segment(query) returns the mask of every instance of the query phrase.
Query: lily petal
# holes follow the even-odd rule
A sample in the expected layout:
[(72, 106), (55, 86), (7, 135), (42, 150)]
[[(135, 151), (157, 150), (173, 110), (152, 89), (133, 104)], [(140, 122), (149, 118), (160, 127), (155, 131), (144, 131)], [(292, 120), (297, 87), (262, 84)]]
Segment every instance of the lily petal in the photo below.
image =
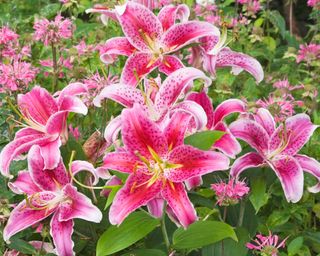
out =
[(118, 19), (115, 10), (111, 9), (109, 9), (100, 5), (95, 5), (94, 7), (86, 10), (86, 13), (100, 13), (101, 15), (101, 19), (104, 25), (108, 25), (108, 19), (110, 18), (115, 21), (118, 22)]
[(19, 194), (24, 194), (31, 195), (33, 194), (41, 191), (41, 189), (35, 184), (34, 183), (30, 175), (30, 172), (28, 171), (20, 171), (19, 170), (17, 179), (13, 182), (9, 182), (8, 185), (8, 186), (14, 193)]
[(214, 130), (222, 131), (226, 133), (218, 140), (214, 143), (213, 147), (216, 148), (231, 158), (235, 158), (237, 154), (241, 153), (241, 146), (239, 142), (237, 140), (232, 134), (226, 124), (222, 122), (219, 122), (219, 123), (215, 125)]
[(121, 115), (118, 116), (110, 121), (107, 126), (104, 133), (104, 137), (108, 146), (109, 146), (114, 142), (116, 141), (121, 129), (122, 122), (121, 117)]
[(23, 95), (19, 94), (17, 99), (19, 108), (22, 113), (27, 119), (31, 119), (32, 121), (37, 123), (41, 125), (46, 125), (47, 121), (51, 115), (58, 111), (58, 107), (55, 100), (49, 92), (45, 89), (39, 86), (35, 86), (31, 91)]
[(121, 79), (120, 77), (120, 82), (127, 85), (136, 86), (141, 78), (142, 78), (147, 74), (148, 74), (157, 67), (161, 64), (161, 62), (159, 58), (155, 58), (152, 54), (148, 53), (144, 53), (138, 52), (133, 54), (127, 59), (127, 60), (122, 72)]
[(146, 116), (144, 112), (139, 105), (135, 105), (132, 109), (124, 109), (122, 112), (122, 120), (123, 120), (121, 132), (122, 132), (122, 139), (124, 144), (129, 152), (133, 154), (140, 154), (145, 157), (150, 158), (152, 157), (150, 150), (151, 149), (157, 154), (161, 157), (167, 153), (168, 147), (165, 136), (158, 126), (148, 118)]
[(138, 158), (130, 153), (124, 152), (118, 151), (120, 152), (115, 152), (107, 153), (104, 158), (103, 161), (103, 168), (113, 170), (115, 170), (126, 173), (133, 173), (138, 166), (139, 163), (141, 163)]
[(151, 200), (147, 203), (147, 207), (150, 214), (156, 218), (161, 218), (163, 215), (164, 200), (161, 198), (156, 198)]
[(233, 113), (241, 113), (246, 112), (246, 106), (244, 102), (240, 100), (236, 99), (229, 99), (225, 101), (224, 101), (216, 107), (216, 109), (214, 113), (214, 123), (216, 124), (221, 121), (227, 116)]
[(188, 113), (193, 117), (192, 121), (195, 125), (196, 130), (200, 130), (206, 127), (207, 122), (207, 118), (206, 114), (201, 106), (197, 103), (193, 101), (187, 100), (185, 100), (177, 104), (170, 110), (170, 114), (172, 114), (178, 112), (183, 112)]
[(257, 60), (250, 56), (242, 53), (232, 51), (229, 47), (225, 47), (218, 53), (216, 61), (216, 66), (217, 68), (221, 67), (225, 67), (229, 66), (232, 67), (232, 73), (236, 75), (240, 73), (243, 69), (249, 73), (256, 79), (257, 83), (259, 83), (263, 80), (264, 76), (264, 73), (261, 65)]
[(106, 98), (114, 101), (128, 108), (132, 108), (135, 103), (142, 105), (146, 104), (145, 103), (145, 100), (140, 90), (137, 89), (131, 86), (129, 86), (121, 84), (115, 84), (108, 86), (103, 89), (98, 96), (95, 97), (94, 102), (95, 106), (100, 107), (101, 107), (101, 101)]
[(86, 171), (90, 173), (93, 177), (94, 179), (92, 184), (95, 185), (99, 182), (99, 178), (96, 172), (96, 170), (92, 164), (86, 161), (76, 160), (77, 161), (73, 161), (71, 165), (71, 171), (73, 175), (75, 175), (79, 173), (79, 172)]
[(160, 72), (165, 74), (168, 75), (181, 68), (182, 68), (186, 67), (184, 65), (179, 58), (173, 55), (166, 55), (168, 56), (164, 56), (162, 62), (159, 67), (159, 70)]
[(73, 252), (74, 243), (72, 240), (72, 236), (74, 223), (73, 220), (66, 221), (60, 222), (59, 219), (59, 212), (56, 212), (53, 216), (50, 223), (50, 235), (52, 236), (53, 240), (56, 250), (57, 254), (63, 256), (71, 256), (75, 255), (74, 250)]
[(280, 181), (284, 191), (287, 201), (295, 203), (301, 199), (303, 195), (303, 186), (304, 180), (303, 171), (297, 160), (292, 157), (288, 155), (280, 156), (271, 161), (271, 166), (273, 170), (274, 170)]
[(239, 177), (242, 172), (247, 169), (261, 166), (264, 164), (264, 160), (260, 155), (255, 152), (250, 152), (236, 159), (232, 166), (230, 170), (230, 175), (234, 177)]
[(246, 118), (241, 118), (236, 121), (230, 124), (229, 128), (231, 132), (236, 138), (240, 138), (246, 142), (252, 147), (262, 154), (266, 154), (268, 150), (268, 145), (269, 135), (261, 125), (254, 121)]
[(30, 135), (19, 138), (14, 140), (6, 145), (2, 150), (0, 154), (0, 168), (2, 175), (12, 178), (12, 177), (9, 173), (9, 168), (10, 164), (12, 161), (14, 159), (18, 156), (26, 152), (34, 145), (46, 145), (46, 144), (51, 142), (52, 138), (44, 135), (43, 133), (39, 133), (39, 134)]
[[(149, 44), (155, 41), (159, 41), (163, 32), (162, 25), (158, 19), (149, 9), (142, 5), (129, 1), (126, 5), (126, 9), (122, 15), (118, 15), (118, 19), (124, 33), (130, 44), (141, 51), (150, 51)], [(150, 40), (152, 42), (147, 42)]]
[(170, 27), (164, 34), (162, 38), (162, 42), (166, 48), (166, 53), (170, 53), (176, 51), (189, 44), (196, 41), (198, 39), (207, 36), (219, 36), (220, 34), (218, 28), (206, 22), (196, 21), (189, 21), (183, 23), (177, 24)]
[(88, 113), (88, 110), (86, 106), (80, 98), (72, 96), (65, 96), (61, 102), (60, 106), (60, 110), (69, 111), (67, 112), (72, 112), (85, 115)]
[(188, 190), (190, 190), (197, 187), (201, 186), (203, 184), (203, 180), (202, 180), (201, 176), (198, 176), (191, 178), (185, 181), (186, 186)]
[[(49, 216), (56, 208), (49, 209), (39, 210), (30, 209), (27, 205), (25, 200), (24, 200), (16, 206), (11, 213), (7, 223), (3, 231), (3, 237), (5, 241), (8, 241), (12, 236), (21, 231), (39, 222)], [(46, 201), (54, 198), (56, 196), (52, 193), (48, 192), (41, 192), (38, 194), (40, 199)], [(37, 205), (36, 204), (33, 199), (33, 204)]]
[(286, 120), (286, 126), (284, 131), (283, 125), (280, 125), (273, 134), (270, 139), (269, 145), (270, 151), (277, 150), (282, 142), (282, 138), (284, 133), (285, 132), (288, 139), (286, 148), (282, 152), (282, 154), (286, 154), (294, 156), (307, 142), (309, 140), (313, 133), (318, 127), (317, 125), (313, 125), (311, 121), (309, 116), (305, 114), (297, 114), (297, 115), (290, 117)]
[(254, 116), (255, 121), (259, 123), (267, 132), (269, 135), (270, 136), (272, 135), (275, 130), (276, 125), (274, 119), (271, 114), (268, 110), (263, 108), (259, 108), (257, 112)]
[(293, 157), (299, 162), (299, 164), (303, 170), (311, 174), (318, 179), (318, 184), (312, 187), (309, 187), (308, 190), (312, 193), (316, 193), (320, 192), (320, 163), (316, 160), (313, 158), (303, 155), (298, 154)]
[(162, 181), (157, 181), (151, 185), (148, 185), (148, 181), (150, 180), (150, 176), (140, 173), (136, 173), (135, 175), (131, 175), (127, 180), (123, 188), (119, 190), (114, 199), (113, 203), (110, 208), (109, 215), (109, 220), (111, 224), (116, 225), (120, 225), (127, 216), (132, 212), (140, 207), (145, 205), (153, 199), (159, 194), (162, 185)]
[(171, 181), (176, 182), (182, 182), (189, 179), (193, 177), (199, 176), (215, 171), (221, 170), (225, 170), (229, 168), (229, 158), (222, 154), (217, 152), (209, 151), (204, 151), (191, 147), (193, 146), (183, 145), (172, 150), (168, 158), (168, 162), (172, 164), (176, 164), (180, 167), (165, 170), (164, 176)]
[(187, 227), (198, 219), (197, 216), (196, 212), (193, 205), (189, 199), (186, 191), (184, 187), (183, 183), (179, 183), (167, 182), (165, 186), (162, 190), (161, 193), (164, 199), (167, 201), (173, 212), (183, 227)]
[(207, 118), (207, 123), (206, 127), (210, 130), (213, 126), (214, 122), (214, 111), (213, 106), (211, 100), (205, 91), (203, 91), (199, 93), (197, 92), (193, 92), (189, 93), (186, 99), (189, 100), (194, 101), (200, 105), (204, 110), (206, 112)]
[(164, 133), (167, 139), (168, 144), (170, 149), (172, 149), (183, 144), (184, 140), (185, 134), (189, 126), (190, 121), (192, 117), (190, 114), (183, 112), (177, 112), (173, 114), (173, 115), (170, 119), (169, 123), (165, 128)]
[(187, 68), (183, 68), (178, 70), (174, 72), (166, 78), (160, 88), (155, 100), (155, 105), (158, 111), (162, 113), (169, 107), (173, 105), (178, 99), (184, 91), (194, 80), (199, 79), (203, 79), (207, 87), (211, 84), (211, 80), (201, 71), (191, 67)]
[(103, 47), (103, 52), (104, 52), (100, 57), (101, 61), (106, 64), (112, 64), (119, 55), (125, 56), (129, 56), (134, 53), (135, 49), (130, 43), (126, 37), (115, 37), (106, 41), (105, 45)]
[(67, 172), (61, 158), (57, 167), (51, 170), (46, 169), (44, 163), (44, 159), (41, 154), (41, 148), (35, 144), (30, 150), (28, 156), (28, 168), (31, 177), (35, 184), (42, 189), (46, 191), (56, 191), (59, 187), (64, 185), (70, 182), (70, 178), (68, 177)]
[(44, 162), (44, 168), (50, 170), (55, 168), (58, 166), (61, 159), (60, 149), (61, 143), (61, 142), (60, 138), (57, 138), (57, 139), (53, 141), (42, 146), (40, 152), (43, 158)]
[(59, 222), (63, 222), (71, 220), (75, 218), (78, 218), (92, 222), (99, 223), (102, 219), (102, 213), (97, 207), (93, 205), (90, 199), (81, 193), (78, 192), (76, 187), (72, 186), (71, 184), (67, 184), (63, 189), (63, 193), (69, 200), (61, 203), (59, 209), (59, 214), (58, 218)]
[(170, 27), (174, 25), (177, 19), (179, 19), (181, 23), (182, 22), (186, 22), (188, 19), (190, 15), (190, 10), (188, 6), (184, 4), (181, 4), (177, 6), (171, 5), (167, 5), (163, 7), (160, 11), (158, 15), (158, 19), (159, 19), (162, 25), (164, 31), (168, 30)]

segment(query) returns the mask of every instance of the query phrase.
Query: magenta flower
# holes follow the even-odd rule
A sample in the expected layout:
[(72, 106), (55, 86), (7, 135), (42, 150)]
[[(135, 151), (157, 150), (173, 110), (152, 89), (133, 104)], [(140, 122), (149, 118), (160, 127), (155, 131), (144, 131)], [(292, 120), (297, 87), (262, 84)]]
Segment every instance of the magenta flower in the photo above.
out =
[[(57, 254), (62, 256), (73, 255), (73, 242), (71, 237), (73, 232), (74, 219), (78, 218), (98, 223), (102, 220), (102, 214), (98, 208), (94, 206), (89, 198), (77, 191), (77, 188), (72, 185), (70, 177), (61, 159), (57, 167), (51, 170), (46, 169), (43, 157), (39, 146), (35, 145), (30, 150), (28, 157), (28, 167), (29, 171), (20, 171), (17, 180), (8, 184), (13, 192), (20, 194), (26, 194), (27, 198), (17, 205), (12, 212), (3, 233), (4, 240), (7, 241), (15, 234), (43, 220), (52, 215), (50, 226), (50, 233), (56, 248)], [(73, 161), (70, 172), (74, 175), (83, 170), (87, 170), (95, 174), (93, 166), (87, 162), (81, 161)], [(97, 175), (95, 181), (98, 181)]]
[(248, 194), (250, 190), (248, 186), (247, 186), (245, 182), (236, 180), (232, 178), (227, 182), (229, 183), (226, 183), (222, 181), (219, 183), (211, 184), (211, 189), (214, 190), (217, 198), (217, 204), (220, 206), (227, 206), (237, 204), (239, 200), (243, 198), (246, 194)]
[(277, 256), (279, 251), (278, 249), (283, 248), (285, 247), (285, 243), (287, 239), (287, 238), (280, 242), (279, 238), (277, 235), (273, 235), (270, 231), (268, 236), (264, 236), (260, 234), (256, 235), (256, 239), (251, 243), (247, 243), (246, 246), (248, 249), (256, 251), (261, 252), (262, 255), (269, 256)]
[[(214, 26), (206, 22), (194, 21), (186, 21), (189, 16), (189, 8), (185, 5), (175, 6), (171, 5), (163, 7), (157, 17), (147, 8), (139, 4), (132, 2), (127, 2), (127, 4), (121, 7), (121, 11), (117, 8), (116, 14), (125, 36), (126, 37), (118, 37), (107, 40), (105, 47), (105, 53), (101, 55), (101, 59), (104, 63), (109, 64), (113, 62), (118, 55), (129, 56), (124, 67), (121, 78), (121, 83), (134, 86), (139, 82), (138, 81), (157, 67), (161, 73), (169, 74), (183, 66), (182, 62), (173, 53), (185, 46), (196, 40), (205, 36), (219, 36), (219, 30)], [(183, 23), (175, 24), (177, 18), (181, 19)]]
[(188, 126), (191, 115), (187, 113), (178, 112), (174, 114), (169, 124), (162, 129), (155, 123), (149, 119), (139, 105), (135, 105), (132, 109), (125, 109), (122, 113), (122, 139), (124, 147), (115, 152), (107, 154), (104, 159), (103, 168), (129, 173), (129, 176), (124, 186), (117, 194), (110, 209), (109, 216), (110, 223), (119, 225), (133, 211), (142, 206), (153, 202), (159, 199), (166, 200), (177, 218), (184, 227), (194, 222), (197, 218), (195, 210), (187, 195), (183, 183), (187, 179), (215, 171), (228, 169), (229, 159), (221, 153), (200, 150), (183, 144), (184, 136)]
[[(145, 92), (129, 85), (119, 84), (111, 85), (102, 90), (100, 94), (95, 98), (94, 103), (97, 106), (101, 106), (100, 103), (102, 99), (107, 98), (111, 99), (119, 103), (128, 108), (130, 108), (135, 104), (139, 104), (145, 111), (148, 117), (154, 121), (161, 123), (169, 122), (170, 116), (175, 112), (180, 111), (190, 113), (192, 116), (196, 129), (203, 129), (207, 123), (207, 119), (206, 114), (201, 106), (192, 100), (185, 100), (179, 103), (178, 100), (192, 87), (192, 82), (196, 79), (202, 79), (206, 87), (211, 84), (211, 80), (201, 71), (194, 68), (181, 68), (168, 76), (161, 85), (154, 80), (146, 80), (145, 87)], [(114, 141), (117, 137), (117, 134), (120, 130), (122, 117), (120, 115), (110, 122), (105, 131), (105, 139), (110, 143)]]
[(309, 65), (312, 61), (319, 60), (320, 56), (320, 45), (311, 43), (312, 44), (306, 45), (300, 45), (300, 48), (297, 57), (297, 63), (299, 63), (303, 61), (307, 62)]
[(5, 57), (13, 57), (16, 53), (16, 48), (18, 47), (19, 43), (18, 41), (19, 35), (6, 26), (4, 26), (0, 28), (0, 58)]
[[(230, 170), (231, 176), (238, 177), (245, 170), (249, 168), (265, 165), (269, 166), (273, 170), (280, 180), (281, 184), (288, 202), (298, 202), (301, 198), (303, 194), (303, 185), (304, 181), (303, 170), (312, 174), (320, 181), (320, 163), (314, 159), (307, 156), (298, 154), (299, 151), (309, 139), (312, 135), (314, 131), (318, 126), (312, 124), (309, 117), (305, 114), (298, 114), (289, 118), (283, 123), (276, 128), (275, 122), (269, 111), (261, 107), (251, 120), (249, 117), (239, 119), (229, 126), (231, 132), (234, 136), (243, 140), (258, 152), (249, 152), (236, 160)], [(312, 192), (320, 192), (320, 182), (317, 185), (308, 189)]]
[(54, 21), (50, 21), (46, 19), (43, 19), (36, 21), (33, 28), (35, 29), (34, 38), (35, 40), (39, 40), (41, 41), (47, 46), (51, 44), (55, 44), (60, 43), (62, 39), (67, 39), (72, 37), (73, 29), (71, 20), (67, 19), (68, 18), (65, 19), (59, 14), (55, 17)]
[(87, 111), (87, 107), (83, 103), (77, 96), (88, 92), (83, 84), (77, 83), (73, 83), (64, 88), (59, 94), (59, 96), (54, 98), (47, 90), (38, 86), (34, 87), (29, 93), (18, 95), (18, 105), (22, 118), (25, 123), (23, 128), (16, 133), (14, 140), (5, 146), (1, 152), (0, 157), (0, 169), (2, 174), (10, 177), (9, 172), (10, 163), (21, 154), (28, 152), (32, 145), (39, 145), (41, 148), (41, 153), (44, 158), (45, 168), (50, 169), (56, 168), (60, 160), (60, 153), (59, 149), (62, 143), (67, 141), (68, 136), (66, 120), (69, 112), (73, 112), (86, 115)]
[(318, 0), (308, 0), (307, 2), (308, 6), (313, 7), (317, 9), (320, 9), (320, 1)]
[(38, 72), (38, 69), (34, 67), (29, 63), (16, 59), (10, 64), (4, 64), (0, 63), (0, 92), (13, 91), (21, 91), (27, 89), (29, 85), (35, 78)]

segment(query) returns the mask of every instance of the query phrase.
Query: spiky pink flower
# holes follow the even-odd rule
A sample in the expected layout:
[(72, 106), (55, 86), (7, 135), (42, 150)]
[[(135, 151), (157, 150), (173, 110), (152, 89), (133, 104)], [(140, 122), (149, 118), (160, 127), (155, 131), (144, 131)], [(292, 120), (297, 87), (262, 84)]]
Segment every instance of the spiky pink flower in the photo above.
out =
[(320, 1), (318, 0), (308, 0), (308, 3), (307, 1), (308, 6), (313, 7), (317, 9), (320, 9)]
[(287, 80), (289, 79), (285, 79), (283, 80), (279, 80), (274, 83), (273, 82), (273, 87), (277, 89), (281, 89), (289, 92), (300, 89), (303, 89), (304, 87), (304, 85), (300, 84), (302, 85), (294, 85), (296, 86), (291, 85), (289, 81)]
[(34, 67), (29, 63), (16, 59), (10, 64), (1, 64), (0, 62), (0, 92), (9, 91), (16, 91), (26, 89), (30, 83), (34, 80), (38, 72), (38, 69)]
[(19, 45), (18, 39), (19, 37), (19, 35), (17, 34), (8, 27), (6, 26), (4, 26), (0, 28), (0, 58), (5, 57), (12, 57), (16, 55), (16, 51)]
[(320, 44), (316, 44), (312, 43), (308, 45), (300, 45), (300, 48), (296, 59), (297, 63), (299, 63), (303, 61), (307, 62), (309, 64), (313, 61), (318, 59), (319, 61), (320, 55)]
[(271, 231), (269, 231), (269, 235), (268, 236), (264, 236), (261, 234), (256, 235), (256, 239), (254, 239), (252, 243), (247, 243), (246, 246), (248, 249), (256, 251), (261, 252), (262, 255), (269, 256), (277, 256), (280, 248), (284, 248), (287, 238), (286, 238), (280, 242), (279, 237), (276, 235), (272, 235)]
[(245, 195), (249, 193), (250, 189), (246, 184), (244, 181), (239, 181), (232, 178), (227, 182), (229, 183), (226, 183), (222, 181), (219, 183), (211, 184), (211, 189), (214, 190), (217, 198), (217, 204), (220, 206), (227, 206), (237, 204), (239, 200), (243, 198)]
[(70, 133), (71, 133), (73, 137), (77, 140), (79, 140), (79, 139), (81, 135), (80, 130), (79, 132), (79, 127), (75, 127), (75, 128), (70, 124), (68, 128), (69, 132)]
[(73, 30), (73, 26), (71, 20), (67, 18), (64, 19), (61, 15), (62, 14), (58, 14), (55, 18), (54, 21), (50, 21), (44, 18), (45, 19), (38, 20), (36, 21), (33, 27), (35, 29), (34, 38), (35, 40), (39, 40), (41, 41), (47, 46), (51, 44), (55, 44), (60, 43), (62, 39), (67, 39), (72, 37)]

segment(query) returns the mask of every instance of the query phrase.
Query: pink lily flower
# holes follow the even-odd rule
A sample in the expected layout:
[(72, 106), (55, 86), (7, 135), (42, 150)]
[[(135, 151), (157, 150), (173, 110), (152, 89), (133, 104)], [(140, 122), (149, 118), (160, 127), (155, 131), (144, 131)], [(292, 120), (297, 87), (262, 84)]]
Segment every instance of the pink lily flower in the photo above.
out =
[[(17, 205), (12, 212), (3, 233), (4, 240), (7, 241), (15, 234), (43, 220), (52, 215), (50, 226), (50, 233), (53, 239), (57, 254), (61, 256), (67, 256), (74, 255), (72, 237), (74, 223), (73, 219), (78, 218), (93, 222), (99, 223), (102, 218), (102, 214), (98, 208), (94, 206), (89, 198), (77, 191), (77, 188), (72, 185), (71, 178), (66, 169), (61, 159), (57, 167), (51, 170), (45, 168), (44, 159), (41, 154), (40, 146), (36, 145), (30, 149), (28, 156), (28, 167), (29, 171), (20, 171), (16, 181), (8, 184), (12, 191), (18, 194), (26, 194), (27, 198)], [(93, 174), (95, 178), (95, 185), (98, 181), (94, 168), (90, 163), (84, 161), (73, 161), (71, 168), (72, 176), (83, 170), (87, 170)]]
[(197, 219), (195, 210), (186, 193), (183, 182), (190, 178), (219, 170), (227, 170), (229, 163), (229, 159), (221, 153), (209, 151), (202, 151), (191, 146), (183, 144), (184, 134), (188, 128), (191, 115), (187, 113), (180, 112), (176, 112), (168, 125), (163, 130), (154, 122), (147, 117), (139, 105), (135, 105), (132, 109), (124, 109), (122, 113), (122, 139), (124, 147), (115, 152), (107, 154), (104, 159), (103, 168), (115, 170), (130, 174), (124, 186), (117, 194), (110, 209), (109, 216), (110, 223), (119, 225), (132, 212), (140, 207), (151, 203), (155, 200), (161, 199), (167, 201), (173, 212), (182, 225), (186, 227)]
[[(129, 1), (120, 10), (116, 7), (116, 14), (125, 36), (126, 37), (118, 37), (107, 40), (105, 47), (105, 53), (101, 55), (101, 59), (104, 63), (109, 64), (113, 62), (118, 55), (129, 56), (123, 70), (120, 82), (127, 85), (136, 86), (139, 80), (156, 68), (159, 68), (159, 71), (168, 75), (174, 71), (184, 66), (180, 60), (172, 54), (183, 47), (200, 38), (207, 36), (214, 36), (218, 37), (220, 33), (216, 27), (207, 22), (193, 21), (187, 21), (189, 14), (189, 8), (185, 5), (174, 6), (170, 5), (162, 8), (157, 18), (149, 9), (142, 5)], [(174, 22), (179, 16), (184, 22), (177, 24)]]
[(231, 72), (235, 75), (238, 75), (243, 69), (249, 73), (256, 79), (257, 83), (260, 83), (264, 77), (264, 73), (261, 64), (257, 60), (250, 56), (242, 53), (233, 51), (228, 47), (225, 46), (226, 40), (226, 32), (224, 32), (220, 39), (220, 35), (214, 36), (204, 37), (199, 40), (201, 44), (200, 46), (195, 46), (190, 60), (191, 64), (199, 65), (199, 61), (203, 65), (203, 69), (208, 72), (215, 78), (216, 70), (217, 68), (230, 67), (232, 68)]
[[(295, 203), (299, 201), (303, 194), (303, 180), (304, 182), (303, 170), (312, 174), (320, 181), (320, 163), (314, 159), (307, 156), (298, 154), (299, 150), (304, 146), (318, 126), (312, 124), (309, 117), (305, 114), (300, 114), (290, 117), (276, 128), (274, 119), (268, 110), (260, 108), (252, 119), (248, 118), (242, 118), (232, 123), (229, 127), (231, 132), (234, 136), (243, 140), (258, 152), (249, 152), (236, 160), (231, 168), (230, 174), (234, 177), (238, 177), (245, 169), (266, 165), (273, 169), (280, 181), (284, 191), (287, 201)], [(316, 185), (308, 190), (315, 193), (320, 191), (320, 182)]]
[(44, 159), (46, 169), (51, 169), (56, 168), (60, 160), (60, 153), (59, 149), (62, 143), (67, 142), (68, 134), (66, 120), (69, 112), (79, 113), (85, 115), (87, 114), (87, 108), (77, 96), (88, 92), (84, 84), (78, 83), (73, 83), (64, 88), (55, 99), (46, 89), (36, 86), (28, 93), (18, 95), (18, 105), (22, 118), (25, 123), (23, 128), (16, 133), (14, 140), (5, 146), (1, 152), (0, 157), (0, 170), (3, 175), (10, 177), (9, 171), (10, 163), (20, 155), (27, 152), (34, 145), (39, 145), (41, 148), (41, 153)]
[[(174, 112), (181, 111), (189, 113), (193, 116), (193, 121), (196, 125), (196, 129), (203, 129), (207, 123), (207, 117), (202, 107), (193, 100), (185, 100), (179, 103), (178, 100), (192, 87), (192, 82), (196, 79), (203, 79), (205, 87), (209, 86), (211, 84), (211, 80), (201, 71), (194, 68), (182, 68), (170, 74), (160, 86), (160, 81), (152, 80), (146, 80), (144, 91), (126, 84), (117, 84), (111, 85), (103, 89), (99, 95), (94, 100), (94, 104), (99, 107), (102, 99), (106, 98), (111, 99), (121, 104), (125, 107), (130, 108), (135, 104), (139, 104), (145, 111), (149, 118), (158, 123), (166, 124)], [(122, 117), (120, 115), (110, 122), (105, 131), (105, 138), (108, 143), (112, 143), (117, 139), (117, 135), (120, 130)]]
[[(224, 118), (233, 113), (243, 113), (246, 111), (246, 107), (245, 103), (240, 100), (236, 99), (230, 99), (225, 101), (218, 105), (216, 109), (214, 110), (211, 99), (207, 95), (204, 91), (199, 93), (195, 92), (191, 93), (187, 96), (187, 100), (191, 100), (197, 103), (205, 110), (207, 117), (208, 123), (207, 121), (206, 129), (211, 130), (216, 130), (221, 131), (226, 133), (222, 137), (213, 144), (212, 150), (217, 149), (224, 153), (226, 155), (231, 158), (235, 158), (237, 154), (241, 153), (241, 147), (237, 139), (233, 136), (224, 120)], [(191, 189), (200, 186), (202, 183), (202, 177), (195, 177), (185, 182), (188, 189)]]

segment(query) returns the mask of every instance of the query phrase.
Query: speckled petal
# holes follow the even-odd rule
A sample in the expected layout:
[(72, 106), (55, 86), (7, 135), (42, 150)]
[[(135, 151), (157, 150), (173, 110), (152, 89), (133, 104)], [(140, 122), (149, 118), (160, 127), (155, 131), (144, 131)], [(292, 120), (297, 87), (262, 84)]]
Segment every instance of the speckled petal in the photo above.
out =
[(283, 188), (287, 201), (295, 203), (299, 201), (303, 194), (303, 186), (304, 180), (303, 171), (297, 160), (292, 157), (288, 155), (284, 155), (286, 156), (281, 156), (277, 157), (271, 162), (271, 166), (275, 172), (279, 179)]
[(200, 176), (214, 171), (225, 170), (229, 168), (229, 158), (221, 153), (210, 151), (203, 151), (186, 145), (182, 145), (175, 148), (170, 154), (168, 159), (168, 163), (182, 165), (176, 168), (166, 169), (164, 174), (166, 178), (174, 182), (182, 182), (187, 180), (193, 177)]
[(268, 110), (260, 107), (254, 116), (255, 121), (259, 123), (267, 132), (269, 135), (270, 136), (272, 135), (275, 130), (275, 126), (276, 126), (274, 119), (271, 114)]
[(113, 63), (119, 55), (124, 56), (129, 56), (134, 53), (135, 49), (130, 43), (126, 37), (114, 37), (106, 41), (105, 45), (103, 47), (103, 52), (104, 52), (100, 57), (101, 61), (108, 65)]
[(293, 157), (296, 159), (303, 170), (304, 171), (309, 173), (313, 175), (318, 181), (318, 183), (314, 186), (308, 188), (309, 191), (313, 193), (319, 193), (320, 191), (320, 164), (316, 159), (303, 155), (298, 154)]
[(242, 118), (234, 122), (229, 125), (229, 128), (231, 132), (235, 137), (243, 140), (248, 143), (251, 147), (255, 149), (262, 154), (267, 154), (268, 149), (268, 145), (269, 135), (261, 125), (254, 121), (246, 118)]
[(234, 177), (239, 177), (241, 173), (247, 169), (251, 168), (258, 167), (264, 164), (264, 160), (259, 154), (254, 152), (250, 152), (236, 159), (232, 166), (230, 170), (230, 175)]
[(139, 105), (135, 105), (132, 109), (127, 109), (123, 110), (122, 115), (122, 139), (125, 147), (130, 153), (135, 154), (140, 154), (145, 157), (149, 158), (153, 157), (152, 156), (149, 149), (150, 148), (161, 157), (167, 153), (168, 149), (166, 138), (156, 123), (152, 121), (146, 116), (144, 112)]
[(219, 36), (220, 34), (218, 28), (211, 24), (206, 22), (196, 21), (188, 21), (180, 24), (176, 24), (169, 28), (164, 34), (162, 40), (163, 45), (166, 47), (166, 51), (167, 53), (176, 51), (189, 44), (196, 41), (198, 39), (205, 36)]
[(147, 203), (147, 207), (150, 214), (156, 218), (161, 218), (163, 215), (164, 200), (161, 198), (156, 198), (151, 200)]
[(94, 102), (95, 105), (99, 107), (101, 106), (101, 101), (106, 98), (114, 101), (124, 106), (129, 108), (134, 106), (133, 105), (136, 103), (141, 105), (145, 105), (145, 101), (141, 91), (131, 86), (129, 86), (121, 84), (116, 84), (105, 87), (102, 91), (101, 91), (99, 95), (95, 97)]
[(132, 212), (140, 207), (145, 205), (151, 200), (157, 197), (160, 191), (162, 185), (162, 181), (157, 181), (151, 185), (148, 185), (148, 182), (151, 177), (147, 175), (141, 173), (137, 173), (137, 174), (129, 176), (123, 188), (119, 190), (119, 191), (115, 197), (110, 209), (109, 214), (109, 220), (111, 224), (116, 225), (120, 225), (127, 216)]
[(214, 111), (213, 106), (211, 100), (205, 91), (201, 91), (203, 92), (191, 92), (191, 93), (187, 95), (186, 99), (189, 100), (194, 101), (200, 105), (204, 110), (207, 116), (207, 123), (206, 127), (210, 130), (213, 126), (214, 122)]
[(214, 114), (214, 124), (216, 124), (221, 121), (227, 116), (233, 113), (242, 113), (246, 111), (246, 105), (243, 101), (236, 99), (229, 99), (224, 101), (217, 106), (215, 111)]
[(165, 186), (162, 190), (161, 193), (163, 197), (168, 203), (168, 204), (171, 208), (175, 216), (179, 221), (183, 227), (187, 227), (198, 219), (197, 216), (196, 212), (193, 205), (188, 197), (187, 193), (184, 187), (183, 183), (179, 183), (167, 182)]
[(186, 67), (184, 65), (179, 58), (173, 55), (166, 55), (168, 56), (164, 56), (162, 62), (159, 67), (159, 71), (167, 75), (169, 75), (173, 72), (181, 68), (182, 68)]
[[(285, 131), (287, 135), (288, 140), (286, 148), (281, 152), (283, 154), (294, 155), (299, 152), (299, 151), (308, 141), (312, 135), (315, 130), (319, 126), (313, 125), (311, 121), (309, 116), (305, 114), (297, 114), (297, 115), (290, 117), (286, 120), (286, 129)], [(281, 144), (284, 132), (283, 129), (283, 125), (280, 125), (273, 134), (270, 139), (269, 146), (271, 152), (277, 149)]]
[(172, 5), (167, 5), (163, 7), (160, 11), (158, 15), (158, 19), (159, 19), (162, 25), (164, 31), (168, 30), (170, 27), (174, 25), (177, 19), (179, 19), (182, 23), (187, 21), (189, 17), (190, 13), (189, 7), (185, 4), (181, 4), (176, 6)]
[(263, 80), (264, 76), (264, 73), (261, 65), (257, 60), (250, 56), (242, 53), (232, 51), (232, 50), (227, 47), (225, 48), (224, 48), (218, 53), (216, 61), (216, 66), (217, 68), (222, 67), (232, 67), (232, 73), (236, 75), (240, 73), (243, 69), (249, 73), (256, 79), (257, 83), (259, 83)]
[(141, 51), (149, 52), (150, 50), (148, 44), (146, 41), (145, 37), (149, 37), (153, 41), (159, 41), (163, 32), (162, 25), (158, 19), (149, 9), (142, 5), (129, 1), (126, 5), (125, 12), (121, 15), (117, 15), (121, 26), (124, 33), (128, 40), (133, 46)]
[(13, 182), (9, 182), (8, 185), (8, 186), (14, 193), (19, 194), (24, 194), (31, 195), (33, 194), (41, 191), (41, 189), (35, 184), (34, 183), (30, 175), (30, 172), (28, 171), (20, 171), (19, 170), (17, 179)]
[(202, 180), (201, 176), (198, 176), (191, 178), (185, 181), (186, 186), (188, 190), (190, 190), (197, 187), (202, 185), (203, 184), (203, 180)]
[(161, 64), (161, 63), (160, 59), (155, 58), (152, 54), (148, 53), (141, 53), (137, 52), (139, 53), (135, 53), (128, 58), (124, 67), (122, 73), (120, 80), (121, 83), (130, 86), (136, 86), (140, 80), (140, 79), (144, 78), (144, 76), (150, 73)]
[(138, 165), (138, 164), (142, 164), (136, 156), (130, 153), (119, 151), (121, 152), (113, 152), (107, 153), (103, 160), (103, 168), (112, 170), (116, 170), (122, 172), (129, 173), (133, 173)]

